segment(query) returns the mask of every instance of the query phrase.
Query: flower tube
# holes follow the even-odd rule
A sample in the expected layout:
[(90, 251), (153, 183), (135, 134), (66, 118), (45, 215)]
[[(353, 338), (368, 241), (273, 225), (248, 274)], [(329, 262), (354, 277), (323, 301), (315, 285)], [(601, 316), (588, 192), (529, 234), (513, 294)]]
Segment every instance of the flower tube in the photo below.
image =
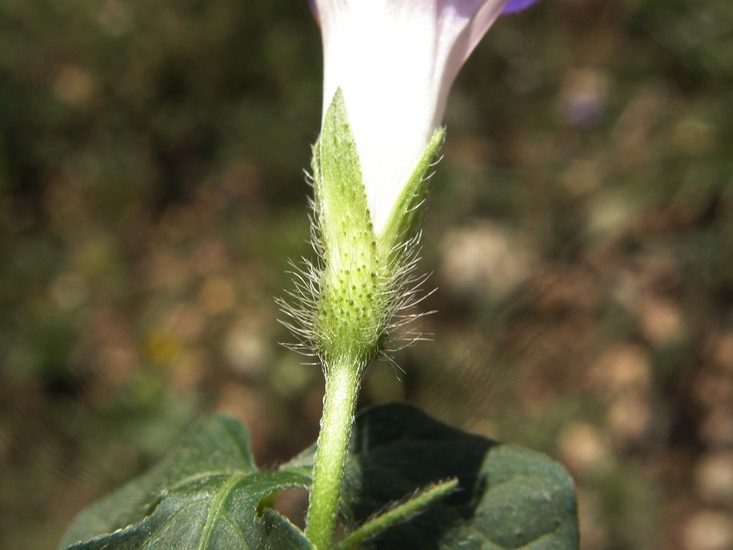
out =
[(316, 0), (314, 7), (322, 32), (324, 55), (324, 82), (323, 111), (325, 115), (337, 89), (341, 89), (359, 157), (368, 205), (377, 236), (384, 229), (404, 185), (410, 177), (434, 133), (441, 125), (448, 94), (461, 66), (499, 15), (518, 11), (531, 5), (534, 0)]

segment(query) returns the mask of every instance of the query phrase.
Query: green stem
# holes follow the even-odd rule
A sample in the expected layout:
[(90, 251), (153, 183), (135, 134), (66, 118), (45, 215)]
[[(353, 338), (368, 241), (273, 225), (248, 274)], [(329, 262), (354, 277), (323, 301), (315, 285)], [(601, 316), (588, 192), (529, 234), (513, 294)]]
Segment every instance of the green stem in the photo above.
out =
[(360, 386), (361, 366), (356, 360), (342, 358), (326, 366), (326, 381), (323, 413), (315, 458), (312, 483), (306, 520), (306, 536), (317, 550), (326, 550), (331, 548), (337, 521), (339, 497), (358, 391)]
[(347, 536), (338, 545), (338, 550), (348, 550), (355, 547), (361, 543), (390, 527), (408, 520), (424, 510), (429, 506), (452, 492), (458, 485), (458, 479), (450, 480), (424, 489), (404, 502), (397, 505), (380, 515), (369, 520)]

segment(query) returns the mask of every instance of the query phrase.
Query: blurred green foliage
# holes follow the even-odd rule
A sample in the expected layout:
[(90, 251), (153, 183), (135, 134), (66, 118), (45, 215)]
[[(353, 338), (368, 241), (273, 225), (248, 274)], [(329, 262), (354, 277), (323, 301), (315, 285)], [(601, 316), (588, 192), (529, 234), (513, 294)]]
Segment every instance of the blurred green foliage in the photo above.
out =
[[(578, 480), (584, 547), (591, 549), (660, 548), (714, 549), (732, 546), (733, 480), (733, 232), (733, 13), (727, 0), (689, 3), (681, 0), (547, 0), (526, 13), (500, 20), (469, 61), (450, 99), (445, 156), (434, 179), (424, 233), (424, 266), (439, 289), (422, 307), (439, 310), (422, 327), (436, 336), (397, 355), (402, 374), (389, 365), (374, 365), (365, 383), (363, 403), (404, 398), (490, 436), (537, 448), (563, 460)], [(0, 5), (0, 461), (0, 547), (9, 548), (53, 547), (74, 513), (160, 456), (182, 430), (204, 411), (225, 410), (248, 422), (259, 466), (268, 466), (291, 456), (315, 440), (322, 393), (320, 371), (275, 344), (290, 337), (278, 324), (273, 298), (289, 288), (287, 259), (309, 254), (304, 174), (320, 120), (320, 39), (306, 2), (5, 0)]]

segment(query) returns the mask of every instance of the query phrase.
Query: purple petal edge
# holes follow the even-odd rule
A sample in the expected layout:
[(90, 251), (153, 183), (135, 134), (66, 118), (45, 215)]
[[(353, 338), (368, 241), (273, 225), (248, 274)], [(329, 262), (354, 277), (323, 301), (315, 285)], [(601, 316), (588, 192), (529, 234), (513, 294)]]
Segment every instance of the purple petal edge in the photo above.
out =
[(509, 0), (501, 14), (509, 14), (518, 12), (527, 8), (534, 4), (538, 0)]
[[(509, 0), (502, 12), (502, 14), (509, 14), (524, 10), (532, 5), (538, 1), (536, 0)], [(309, 0), (309, 5), (314, 16), (318, 21), (318, 12), (315, 0)]]

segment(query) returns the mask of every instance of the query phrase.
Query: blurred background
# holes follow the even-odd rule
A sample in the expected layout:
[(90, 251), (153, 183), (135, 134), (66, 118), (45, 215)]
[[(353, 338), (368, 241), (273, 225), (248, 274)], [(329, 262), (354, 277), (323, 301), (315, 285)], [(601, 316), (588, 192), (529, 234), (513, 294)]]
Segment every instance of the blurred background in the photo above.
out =
[[(706, 550), (733, 549), (733, 103), (733, 11), (728, 0), (545, 0), (529, 12), (499, 20), (460, 75), (447, 110), (448, 138), (433, 184), (424, 226), (422, 269), (433, 273), (425, 289), (438, 288), (420, 307), (438, 312), (422, 320), (421, 330), (434, 336), (397, 354), (398, 369), (386, 362), (371, 366), (362, 393), (362, 405), (405, 399), (458, 427), (546, 452), (564, 463), (577, 480), (584, 548), (596, 550), (652, 548)], [(276, 466), (316, 440), (322, 394), (321, 371), (277, 343), (291, 341), (273, 300), (291, 288), (288, 260), (310, 255), (304, 171), (320, 124), (320, 35), (304, 1), (180, 0), (2, 0), (0, 15), (0, 548), (52, 549), (74, 513), (154, 463), (197, 417), (215, 410), (228, 411), (248, 424), (259, 465)]]

